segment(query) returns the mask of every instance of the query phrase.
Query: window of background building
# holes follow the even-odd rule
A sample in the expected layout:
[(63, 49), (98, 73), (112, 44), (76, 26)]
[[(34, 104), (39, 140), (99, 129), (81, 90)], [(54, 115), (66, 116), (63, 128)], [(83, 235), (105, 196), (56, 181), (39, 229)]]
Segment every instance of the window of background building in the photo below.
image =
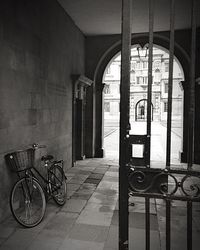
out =
[(111, 70), (109, 65), (106, 70), (106, 74), (111, 74)]
[(105, 84), (107, 85), (104, 86), (104, 93), (106, 94), (110, 94), (110, 85)]
[(164, 112), (167, 112), (168, 110), (168, 103), (166, 102), (164, 102)]
[(131, 70), (134, 70), (136, 67), (136, 62), (135, 61), (131, 61)]
[(165, 72), (169, 72), (169, 62), (165, 62)]
[(155, 70), (155, 75), (154, 79), (156, 79), (154, 81), (158, 83), (160, 82), (160, 70), (158, 69)]
[(164, 93), (168, 93), (168, 82), (165, 82), (164, 85)]
[(154, 67), (155, 69), (159, 69), (160, 67), (160, 61), (155, 61), (154, 63)]
[(104, 102), (104, 111), (106, 112), (110, 112), (110, 102)]
[(148, 64), (147, 61), (144, 61), (143, 64), (143, 69), (147, 69)]

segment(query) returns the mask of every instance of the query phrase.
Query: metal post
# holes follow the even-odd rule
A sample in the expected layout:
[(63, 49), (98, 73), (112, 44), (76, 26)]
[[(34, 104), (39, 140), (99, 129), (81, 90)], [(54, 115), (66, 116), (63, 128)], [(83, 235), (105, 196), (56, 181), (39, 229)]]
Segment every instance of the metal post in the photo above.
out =
[(151, 110), (152, 88), (152, 76), (153, 52), (153, 35), (154, 17), (154, 0), (149, 0), (149, 47), (148, 66), (148, 82), (147, 107), (147, 141), (148, 145), (147, 154), (147, 165), (150, 166), (150, 157), (151, 139)]
[(171, 0), (170, 15), (170, 48), (169, 63), (169, 67), (168, 86), (168, 104), (167, 123), (167, 142), (166, 149), (167, 147), (166, 154), (166, 165), (168, 169), (170, 167), (171, 143), (171, 125), (172, 107), (172, 97), (173, 79), (173, 70), (174, 52), (174, 28), (175, 10), (175, 0)]
[(187, 250), (192, 250), (192, 241), (193, 243), (192, 238), (192, 203), (193, 202), (189, 201), (187, 203)]
[(193, 163), (194, 145), (194, 123), (195, 103), (195, 63), (196, 43), (196, 18), (197, 12), (196, 14), (197, 9), (196, 4), (196, 0), (193, 0), (192, 3), (192, 17), (191, 24), (192, 28), (191, 41), (191, 59), (190, 66), (191, 64), (190, 73), (190, 84), (189, 88), (190, 94), (190, 99), (189, 104), (190, 102), (189, 109), (189, 115), (188, 119), (189, 123), (188, 130), (188, 169), (191, 169)]
[(166, 250), (170, 250), (171, 248), (171, 202), (170, 200), (166, 200)]
[(119, 250), (128, 250), (128, 190), (128, 184), (127, 167), (126, 167), (128, 159), (127, 155), (128, 149), (128, 144), (127, 139), (129, 135), (129, 109), (130, 87), (130, 62), (131, 40), (131, 0), (122, 0), (122, 43), (121, 68), (121, 79), (120, 92), (121, 96), (120, 103), (120, 148), (119, 163), (120, 167), (119, 172)]
[(146, 197), (145, 200), (145, 217), (146, 231), (145, 229), (146, 233), (146, 250), (150, 250), (150, 198)]

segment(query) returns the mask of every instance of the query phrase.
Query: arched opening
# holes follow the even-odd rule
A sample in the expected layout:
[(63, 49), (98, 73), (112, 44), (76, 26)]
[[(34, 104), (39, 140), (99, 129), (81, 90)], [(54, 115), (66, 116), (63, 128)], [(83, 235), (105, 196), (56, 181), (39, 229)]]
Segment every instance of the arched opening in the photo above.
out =
[[(152, 96), (152, 132), (151, 157), (152, 161), (165, 162), (165, 157), (167, 113), (168, 81), (169, 59), (169, 54), (168, 50), (155, 44), (153, 50), (153, 73)], [(105, 83), (103, 98), (104, 122), (104, 143), (105, 155), (114, 158), (118, 157), (118, 148), (119, 114), (120, 92), (120, 74), (121, 56), (118, 52), (109, 62), (103, 74), (103, 83)], [(147, 97), (148, 75), (148, 49), (146, 49), (146, 45), (142, 47), (138, 44), (132, 45), (131, 54), (130, 87), (130, 113), (131, 133), (136, 134), (146, 134), (146, 119)], [(178, 163), (181, 161), (180, 156), (183, 146), (183, 99), (184, 101), (182, 83), (185, 78), (182, 66), (176, 57), (174, 57), (173, 91), (172, 104), (172, 151), (171, 155), (172, 163)], [(138, 54), (139, 49), (140, 47), (140, 55)], [(140, 121), (140, 125), (136, 124)]]
[[(139, 120), (146, 121), (147, 119), (147, 99), (142, 99), (138, 101), (135, 106), (135, 121), (141, 121)], [(151, 104), (151, 121), (153, 121), (153, 110), (154, 108), (152, 102)]]

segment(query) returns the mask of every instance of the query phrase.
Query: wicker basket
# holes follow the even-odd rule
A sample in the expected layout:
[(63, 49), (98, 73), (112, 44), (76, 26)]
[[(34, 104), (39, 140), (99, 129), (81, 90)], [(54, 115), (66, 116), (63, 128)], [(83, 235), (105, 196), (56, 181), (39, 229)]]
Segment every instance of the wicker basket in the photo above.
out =
[(12, 171), (16, 172), (23, 171), (30, 168), (34, 167), (34, 155), (35, 151), (33, 148), (29, 148), (25, 150), (20, 150), (7, 154), (5, 157), (7, 165), (9, 166)]

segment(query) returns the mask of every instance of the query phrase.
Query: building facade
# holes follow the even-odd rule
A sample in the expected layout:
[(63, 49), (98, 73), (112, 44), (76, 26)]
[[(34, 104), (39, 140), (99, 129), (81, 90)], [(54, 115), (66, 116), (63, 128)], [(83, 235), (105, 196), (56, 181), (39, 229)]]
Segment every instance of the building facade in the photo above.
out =
[[(133, 47), (131, 51), (130, 80), (130, 117), (132, 121), (146, 120), (147, 112), (147, 99), (148, 77), (148, 48)], [(167, 109), (168, 87), (169, 61), (169, 54), (160, 48), (154, 47), (153, 52), (153, 68), (152, 91), (152, 121), (167, 121)], [(105, 85), (104, 90), (104, 116), (105, 120), (119, 120), (120, 86), (120, 70), (121, 58), (119, 54), (111, 61), (106, 70), (104, 76), (104, 81)], [(173, 88), (173, 94), (172, 103), (173, 107), (172, 116), (172, 120), (177, 121), (181, 121), (183, 106), (183, 96), (181, 84), (184, 78), (183, 72), (181, 67), (176, 59), (174, 59)]]

